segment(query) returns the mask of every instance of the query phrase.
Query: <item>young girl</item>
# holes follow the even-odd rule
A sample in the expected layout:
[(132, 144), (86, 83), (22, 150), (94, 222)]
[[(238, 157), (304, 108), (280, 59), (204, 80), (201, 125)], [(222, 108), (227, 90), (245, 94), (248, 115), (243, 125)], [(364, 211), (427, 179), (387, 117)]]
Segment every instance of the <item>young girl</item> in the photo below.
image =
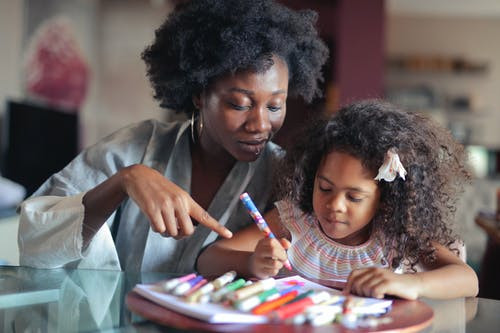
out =
[(343, 291), (365, 296), (381, 298), (387, 294), (413, 300), (419, 297), (444, 298), (475, 296), (478, 291), (478, 281), (475, 272), (459, 258), (460, 247), (447, 223), (452, 220), (457, 197), (469, 175), (465, 166), (464, 148), (454, 140), (449, 133), (421, 115), (403, 112), (388, 104), (377, 101), (366, 101), (347, 106), (329, 118), (315, 122), (299, 139), (293, 150), (287, 154), (280, 188), (283, 199), (264, 217), (279, 240), (265, 238), (255, 225), (236, 234), (233, 238), (219, 241), (207, 248), (198, 259), (198, 270), (203, 274), (217, 274), (234, 268), (243, 276), (267, 277), (276, 275), (288, 258), (297, 274), (314, 279), (344, 279), (348, 281)]

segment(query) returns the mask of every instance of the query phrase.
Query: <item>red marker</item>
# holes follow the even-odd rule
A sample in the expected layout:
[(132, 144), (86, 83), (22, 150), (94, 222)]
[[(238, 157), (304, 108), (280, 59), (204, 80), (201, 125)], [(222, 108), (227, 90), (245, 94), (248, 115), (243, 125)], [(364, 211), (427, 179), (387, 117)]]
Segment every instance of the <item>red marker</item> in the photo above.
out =
[(329, 293), (325, 291), (321, 291), (323, 292), (316, 293), (296, 301), (283, 306), (273, 311), (270, 315), (274, 318), (282, 320), (289, 318), (303, 312), (308, 306), (320, 303), (326, 301), (331, 297)]

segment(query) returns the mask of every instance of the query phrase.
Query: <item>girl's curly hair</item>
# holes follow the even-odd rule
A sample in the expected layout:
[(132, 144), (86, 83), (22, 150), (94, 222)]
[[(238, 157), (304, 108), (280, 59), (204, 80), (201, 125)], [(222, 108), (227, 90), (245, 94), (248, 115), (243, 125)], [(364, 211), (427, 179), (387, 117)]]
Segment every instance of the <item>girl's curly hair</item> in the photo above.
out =
[(328, 49), (318, 36), (315, 26), (317, 14), (311, 10), (295, 11), (270, 0), (194, 0), (187, 3), (179, 5), (167, 18), (160, 28), (156, 30), (154, 42), (143, 51), (142, 58), (147, 66), (147, 74), (154, 90), (154, 97), (160, 102), (160, 106), (183, 112), (190, 116), (195, 111), (192, 102), (192, 96), (198, 94), (214, 79), (224, 74), (243, 69), (250, 69), (260, 73), (273, 65), (272, 56), (277, 55), (287, 63), (289, 72), (289, 94), (300, 95), (309, 102), (321, 93), (318, 84), (323, 80), (321, 70), (328, 56)]
[(396, 148), (402, 163), (408, 173), (405, 180), (398, 178), (392, 182), (379, 181), (381, 193), (379, 208), (372, 221), (372, 231), (375, 237), (384, 244), (386, 255), (393, 258), (392, 267), (398, 267), (403, 260), (413, 269), (421, 257), (432, 262), (436, 257), (431, 241), (439, 242), (457, 253), (458, 249), (452, 245), (456, 239), (449, 225), (453, 218), (457, 197), (463, 190), (463, 185), (470, 180), (470, 174), (466, 167), (466, 154), (463, 146), (455, 141), (449, 132), (421, 114), (405, 112), (390, 104), (375, 100), (355, 103), (345, 107), (329, 118), (321, 118), (308, 127), (295, 145), (288, 153), (284, 160), (283, 170), (285, 174), (279, 183), (280, 195), (294, 201), (305, 213), (313, 213), (312, 200), (315, 175), (321, 160), (326, 154), (335, 151), (349, 154), (359, 159), (365, 168), (376, 174), (389, 148)]

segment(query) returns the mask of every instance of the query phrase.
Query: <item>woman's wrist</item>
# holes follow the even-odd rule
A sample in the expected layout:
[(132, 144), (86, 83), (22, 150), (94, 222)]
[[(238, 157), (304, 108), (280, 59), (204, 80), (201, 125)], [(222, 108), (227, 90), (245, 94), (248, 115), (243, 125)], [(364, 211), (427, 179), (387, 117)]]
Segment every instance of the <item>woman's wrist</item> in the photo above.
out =
[(89, 191), (83, 196), (82, 201), (84, 208), (84, 218), (83, 222), (84, 226), (83, 230), (84, 240), (90, 237), (91, 238), (107, 219), (116, 209), (127, 195), (122, 188), (122, 175), (120, 171)]
[(118, 185), (123, 195), (124, 196), (128, 196), (128, 191), (129, 185), (132, 181), (133, 182), (135, 170), (140, 166), (136, 164), (135, 164), (128, 166), (121, 169), (113, 176), (117, 178)]

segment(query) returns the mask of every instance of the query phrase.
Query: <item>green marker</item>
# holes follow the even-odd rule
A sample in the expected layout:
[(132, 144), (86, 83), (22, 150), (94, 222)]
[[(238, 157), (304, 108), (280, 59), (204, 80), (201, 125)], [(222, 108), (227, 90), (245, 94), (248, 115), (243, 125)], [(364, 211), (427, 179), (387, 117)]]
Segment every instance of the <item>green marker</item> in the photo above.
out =
[(285, 306), (287, 304), (293, 303), (311, 295), (314, 293), (314, 290), (309, 290), (297, 296), (293, 299), (286, 303), (285, 302)]
[(258, 305), (264, 302), (280, 296), (279, 291), (275, 288), (273, 288), (262, 292), (258, 294), (239, 301), (234, 303), (234, 307), (239, 310), (246, 312), (249, 311)]
[(224, 297), (226, 295), (230, 292), (238, 289), (244, 286), (246, 282), (244, 279), (241, 278), (231, 283), (212, 293), (211, 292), (210, 298), (213, 302), (217, 302), (221, 301)]

